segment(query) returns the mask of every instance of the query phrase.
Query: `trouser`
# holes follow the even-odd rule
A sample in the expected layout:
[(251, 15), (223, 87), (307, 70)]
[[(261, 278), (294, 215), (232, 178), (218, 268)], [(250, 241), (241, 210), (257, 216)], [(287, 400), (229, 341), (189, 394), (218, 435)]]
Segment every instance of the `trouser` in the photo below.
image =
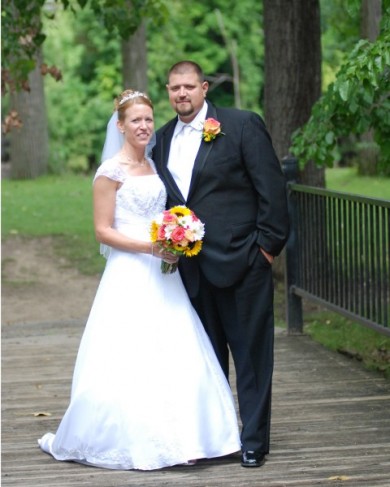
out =
[(274, 333), (273, 300), (273, 282), (272, 267), (260, 252), (244, 279), (235, 285), (227, 288), (218, 288), (212, 285), (200, 271), (199, 293), (191, 302), (198, 313), (209, 336), (224, 373), (228, 378), (229, 370), (229, 348), (232, 355), (236, 372), (239, 409), (242, 424), (241, 441), (243, 450), (252, 450), (269, 453), (269, 445), (271, 410), (271, 396), (273, 365)]

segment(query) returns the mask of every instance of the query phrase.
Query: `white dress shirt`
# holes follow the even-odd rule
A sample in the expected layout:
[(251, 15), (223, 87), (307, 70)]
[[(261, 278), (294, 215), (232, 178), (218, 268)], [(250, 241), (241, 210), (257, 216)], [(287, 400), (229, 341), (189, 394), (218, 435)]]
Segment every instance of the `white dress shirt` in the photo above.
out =
[(189, 190), (194, 162), (199, 149), (202, 138), (203, 125), (206, 117), (208, 105), (205, 101), (203, 107), (191, 123), (187, 124), (183, 123), (179, 118), (175, 128), (171, 143), (168, 164), (168, 168), (172, 175), (184, 198), (187, 199)]

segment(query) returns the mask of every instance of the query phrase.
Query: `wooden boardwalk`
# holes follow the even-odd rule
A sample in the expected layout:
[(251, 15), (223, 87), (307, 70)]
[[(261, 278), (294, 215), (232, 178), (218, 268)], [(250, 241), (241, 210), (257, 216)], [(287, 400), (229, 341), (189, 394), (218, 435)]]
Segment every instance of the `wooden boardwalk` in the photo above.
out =
[(274, 382), (271, 452), (265, 465), (258, 469), (243, 469), (237, 456), (210, 461), (201, 461), (195, 466), (181, 466), (150, 472), (104, 470), (66, 462), (58, 462), (39, 450), (36, 439), (46, 432), (55, 430), (67, 406), (72, 372), (83, 324), (75, 322), (54, 323), (3, 325), (2, 353), (2, 486), (33, 487), (67, 487), (71, 486), (112, 487), (226, 487), (263, 486), (267, 487), (346, 486), (360, 487), (390, 486), (390, 382), (375, 373), (366, 372), (360, 364), (337, 354), (327, 351), (304, 336), (288, 336), (283, 332), (278, 332), (275, 345), (276, 359)]

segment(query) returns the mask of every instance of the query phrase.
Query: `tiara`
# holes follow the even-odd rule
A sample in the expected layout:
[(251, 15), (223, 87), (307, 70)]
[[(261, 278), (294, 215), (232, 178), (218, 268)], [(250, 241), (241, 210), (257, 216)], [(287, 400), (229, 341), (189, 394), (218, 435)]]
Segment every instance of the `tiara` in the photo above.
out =
[(120, 100), (119, 105), (119, 106), (123, 105), (126, 101), (139, 97), (143, 97), (149, 100), (148, 96), (144, 93), (139, 91), (135, 91), (127, 95)]

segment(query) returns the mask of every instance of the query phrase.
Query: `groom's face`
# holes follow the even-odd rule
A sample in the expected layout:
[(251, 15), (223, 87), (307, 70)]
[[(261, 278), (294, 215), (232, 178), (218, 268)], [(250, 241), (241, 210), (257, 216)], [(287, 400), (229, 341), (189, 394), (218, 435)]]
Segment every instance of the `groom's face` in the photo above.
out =
[(202, 107), (207, 93), (208, 87), (207, 81), (201, 82), (196, 73), (197, 72), (189, 71), (184, 73), (171, 73), (167, 87), (169, 98), (171, 105), (183, 122), (188, 123), (194, 119)]

